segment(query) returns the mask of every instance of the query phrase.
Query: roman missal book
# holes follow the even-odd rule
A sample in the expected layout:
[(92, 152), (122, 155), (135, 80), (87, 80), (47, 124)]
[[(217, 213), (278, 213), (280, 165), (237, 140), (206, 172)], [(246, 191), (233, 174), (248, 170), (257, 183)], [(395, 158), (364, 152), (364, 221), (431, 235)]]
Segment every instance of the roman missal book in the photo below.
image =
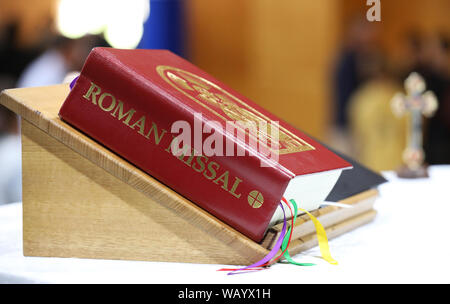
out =
[(109, 48), (95, 48), (90, 53), (79, 76), (59, 112), (59, 117), (208, 212), (256, 242), (260, 242), (269, 228), (285, 218), (280, 203), (281, 198), (294, 199), (301, 208), (308, 210), (317, 209), (331, 191), (343, 170), (351, 168), (351, 164), (303, 133), (184, 59), (166, 50), (125, 50)]

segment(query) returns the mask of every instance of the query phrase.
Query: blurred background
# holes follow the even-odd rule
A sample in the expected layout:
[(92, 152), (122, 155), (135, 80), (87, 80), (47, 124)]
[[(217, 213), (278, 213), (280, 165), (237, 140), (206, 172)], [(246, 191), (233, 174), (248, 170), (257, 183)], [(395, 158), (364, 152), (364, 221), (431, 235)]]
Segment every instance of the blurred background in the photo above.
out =
[[(439, 108), (434, 117), (425, 121), (424, 144), (427, 164), (450, 164), (450, 94), (449, 90), (450, 42), (450, 0), (381, 0), (381, 22), (370, 22), (365, 18), (369, 7), (364, 0), (126, 0), (0, 0), (0, 89), (55, 84), (70, 80), (72, 73), (80, 70), (87, 55), (93, 46), (110, 46), (118, 48), (157, 48), (168, 49), (184, 57), (296, 127), (349, 155), (376, 171), (393, 170), (401, 165), (401, 154), (406, 145), (407, 131), (407, 120), (394, 117), (390, 107), (390, 100), (396, 92), (404, 91), (403, 80), (413, 71), (419, 72), (439, 99)], [(0, 204), (20, 200), (20, 129), (17, 117), (4, 108), (0, 108)]]

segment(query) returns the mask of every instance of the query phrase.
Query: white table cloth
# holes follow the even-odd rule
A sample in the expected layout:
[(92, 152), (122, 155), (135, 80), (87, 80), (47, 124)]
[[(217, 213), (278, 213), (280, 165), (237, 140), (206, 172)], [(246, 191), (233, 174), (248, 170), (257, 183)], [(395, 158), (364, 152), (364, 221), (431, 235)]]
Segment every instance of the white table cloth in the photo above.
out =
[(229, 276), (226, 273), (215, 271), (225, 265), (214, 265), (171, 263), (60, 258), (24, 257), (22, 251), (22, 210), (20, 202), (0, 207), (0, 283), (251, 283), (255, 284), (260, 283), (450, 283), (450, 166), (436, 166), (430, 168), (430, 178), (412, 180), (398, 179), (392, 171), (384, 174), (390, 181), (380, 187), (380, 197), (375, 204), (378, 214), (375, 221), (329, 241), (332, 255), (340, 264), (336, 266), (331, 265), (319, 258), (320, 254), (318, 247), (294, 256), (294, 260), (317, 263), (313, 267), (300, 267), (287, 264), (277, 264), (267, 270), (251, 273)]

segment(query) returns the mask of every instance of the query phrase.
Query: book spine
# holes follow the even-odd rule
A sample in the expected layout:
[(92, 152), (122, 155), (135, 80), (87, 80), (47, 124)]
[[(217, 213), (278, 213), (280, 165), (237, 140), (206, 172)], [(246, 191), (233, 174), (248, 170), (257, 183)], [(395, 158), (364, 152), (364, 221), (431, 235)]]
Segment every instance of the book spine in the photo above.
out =
[(180, 101), (165, 92), (156, 85), (123, 66), (113, 55), (95, 49), (90, 55), (77, 82), (64, 103), (59, 113), (61, 118), (77, 128), (163, 183), (253, 240), (259, 242), (263, 237), (269, 222), (283, 194), (289, 180), (279, 169), (271, 167), (261, 167), (259, 159), (254, 156), (208, 156), (191, 153), (173, 154), (172, 147), (176, 134), (171, 133), (171, 125), (177, 121), (187, 122), (190, 126), (194, 126), (194, 113)]

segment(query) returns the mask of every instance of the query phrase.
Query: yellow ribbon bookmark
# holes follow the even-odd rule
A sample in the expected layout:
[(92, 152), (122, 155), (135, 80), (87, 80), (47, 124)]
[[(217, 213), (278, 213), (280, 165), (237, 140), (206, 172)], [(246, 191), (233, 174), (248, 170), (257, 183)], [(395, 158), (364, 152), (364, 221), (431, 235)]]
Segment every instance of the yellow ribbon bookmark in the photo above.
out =
[(326, 232), (324, 228), (317, 218), (315, 217), (307, 211), (301, 208), (297, 208), (301, 211), (304, 212), (308, 215), (315, 225), (318, 242), (322, 257), (325, 260), (331, 264), (336, 265), (338, 265), (338, 262), (332, 258), (329, 247)]

